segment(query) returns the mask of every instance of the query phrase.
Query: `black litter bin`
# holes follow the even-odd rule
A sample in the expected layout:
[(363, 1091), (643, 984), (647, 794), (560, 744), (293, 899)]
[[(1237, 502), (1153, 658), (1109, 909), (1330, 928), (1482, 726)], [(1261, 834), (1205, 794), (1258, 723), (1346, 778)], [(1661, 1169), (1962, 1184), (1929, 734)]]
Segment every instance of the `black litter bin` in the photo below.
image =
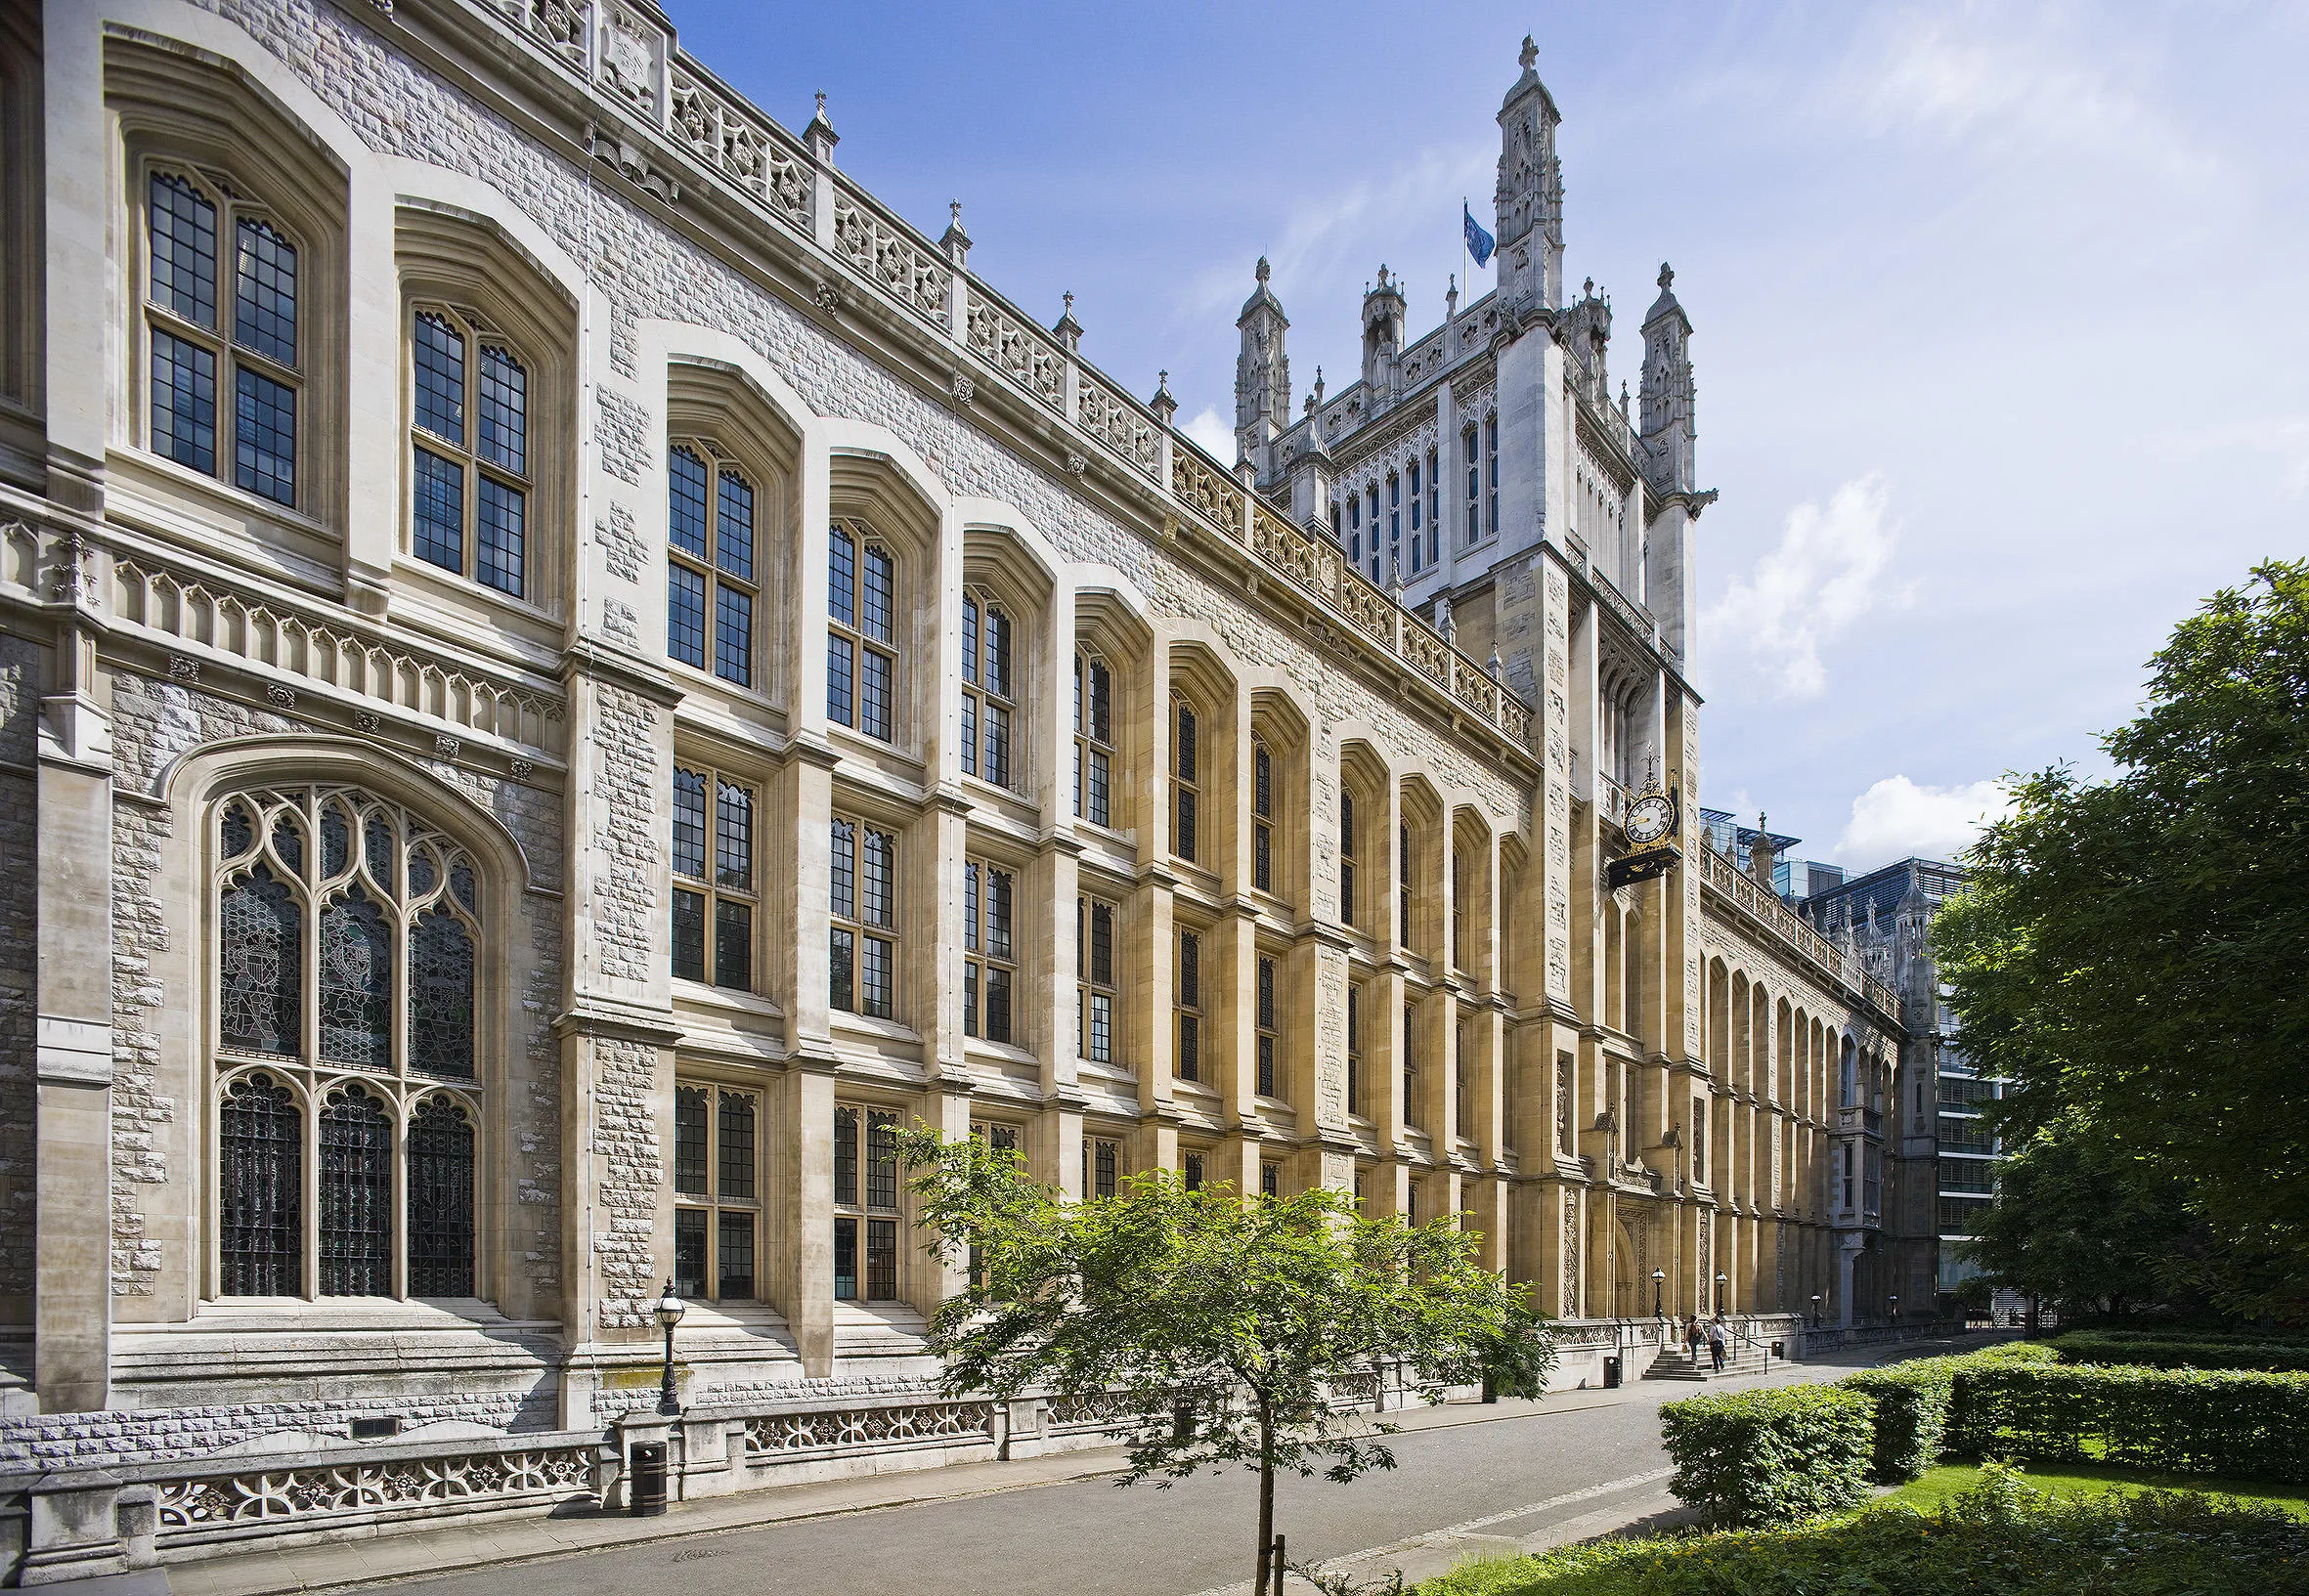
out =
[(1774, 1359), (1785, 1359), (1784, 1341), (1774, 1340), (1770, 1344), (1770, 1356)]
[(666, 1443), (635, 1443), (630, 1447), (628, 1465), (628, 1489), (629, 1511), (633, 1516), (657, 1516), (667, 1512), (668, 1487), (668, 1447)]
[(1622, 1359), (1618, 1356), (1606, 1356), (1603, 1359), (1603, 1387), (1608, 1388), (1616, 1388), (1622, 1385)]

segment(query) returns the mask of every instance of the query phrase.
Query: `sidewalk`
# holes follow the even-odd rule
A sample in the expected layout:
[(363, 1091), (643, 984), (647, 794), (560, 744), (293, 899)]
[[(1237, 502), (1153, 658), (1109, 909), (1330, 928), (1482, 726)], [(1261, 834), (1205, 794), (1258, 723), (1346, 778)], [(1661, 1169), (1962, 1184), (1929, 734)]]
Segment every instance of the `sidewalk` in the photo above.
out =
[[(672, 1505), (662, 1517), (634, 1518), (622, 1513), (581, 1512), (216, 1557), (140, 1573), (136, 1596), (304, 1596), (465, 1570), (547, 1561), (601, 1550), (835, 1516), (990, 1495), (1120, 1473), (1126, 1466), (1121, 1447), (1102, 1447), (1016, 1461), (968, 1463), (835, 1482), (787, 1486)], [(1676, 1511), (1663, 1469), (1520, 1508), (1488, 1521), (1451, 1526), (1329, 1564), (1372, 1579), (1400, 1565), (1411, 1578), (1437, 1574), (1470, 1554), (1514, 1555), (1652, 1522)], [(1559, 1392), (1540, 1400), (1450, 1404), (1391, 1412), (1384, 1419), (1405, 1432), (1459, 1427), (1623, 1405), (1657, 1405), (1697, 1394), (1690, 1383), (1638, 1380), (1621, 1388)], [(1742, 1389), (1828, 1378), (1876, 1361), (1885, 1351), (1910, 1356), (1948, 1349), (1919, 1342), (1895, 1349), (1869, 1349), (1816, 1361), (1777, 1364), (1769, 1373), (1709, 1382), (1716, 1388)], [(1595, 1506), (1565, 1517), (1562, 1510), (1592, 1500)], [(90, 1584), (74, 1587), (93, 1596), (110, 1596)]]

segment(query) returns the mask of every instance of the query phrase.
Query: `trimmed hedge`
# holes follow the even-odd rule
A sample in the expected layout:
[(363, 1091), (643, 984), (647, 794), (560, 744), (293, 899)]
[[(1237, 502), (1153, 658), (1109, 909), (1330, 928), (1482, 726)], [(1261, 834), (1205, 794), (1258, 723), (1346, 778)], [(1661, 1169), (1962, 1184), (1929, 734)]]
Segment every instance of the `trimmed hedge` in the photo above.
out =
[(2309, 1372), (2309, 1346), (2219, 1339), (2167, 1339), (2075, 1331), (2048, 1342), (2066, 1363), (2098, 1365), (2124, 1364), (2162, 1368), (2237, 1369), (2282, 1372)]
[(2086, 1458), (2155, 1471), (2218, 1475), (2298, 1484), (2309, 1483), (2309, 1374), (2158, 1369), (2135, 1366), (2039, 1365), (1976, 1361), (1954, 1372), (1945, 1443), (1951, 1453), (2025, 1461), (2067, 1461)]
[(2050, 1363), (2055, 1356), (2046, 1345), (2014, 1341), (1970, 1354), (1902, 1361), (1855, 1373), (1837, 1383), (1871, 1398), (1873, 1408), (1870, 1477), (1878, 1484), (1898, 1485), (1918, 1478), (1937, 1461), (1942, 1451), (1956, 1371), (1974, 1365), (2004, 1367)]
[(1714, 1528), (1758, 1529), (1789, 1524), (1854, 1505), (1866, 1497), (1865, 1473), (1871, 1452), (1873, 1404), (1865, 1395), (1829, 1386), (1798, 1386), (1701, 1397), (1665, 1404), (1661, 1409), (1664, 1445), (1677, 1466), (1670, 1489)]

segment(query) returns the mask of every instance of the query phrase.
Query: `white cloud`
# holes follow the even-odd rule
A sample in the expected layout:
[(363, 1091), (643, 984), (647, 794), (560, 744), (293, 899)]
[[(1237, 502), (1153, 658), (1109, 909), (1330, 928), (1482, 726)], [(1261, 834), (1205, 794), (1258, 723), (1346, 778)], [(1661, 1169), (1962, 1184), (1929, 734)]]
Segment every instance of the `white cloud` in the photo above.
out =
[(1865, 871), (1910, 855), (1951, 860), (1970, 843), (1987, 821), (2003, 816), (2011, 802), (1998, 781), (1983, 781), (1942, 788), (1918, 785), (1902, 773), (1879, 781), (1853, 799), (1851, 816), (1836, 844), (1839, 858), (1852, 871)]
[(1883, 581), (1896, 537), (1887, 523), (1889, 496), (1882, 479), (1874, 474), (1846, 482), (1824, 507), (1802, 503), (1788, 514), (1779, 543), (1709, 607), (1703, 623), (1713, 650), (1779, 698), (1818, 698), (1828, 685), (1820, 649), (1847, 631), (1880, 603), (1905, 604), (1906, 591), (1885, 592)]
[(1232, 425), (1213, 406), (1204, 408), (1188, 420), (1181, 429), (1221, 463), (1231, 467), (1239, 452), (1239, 444)]

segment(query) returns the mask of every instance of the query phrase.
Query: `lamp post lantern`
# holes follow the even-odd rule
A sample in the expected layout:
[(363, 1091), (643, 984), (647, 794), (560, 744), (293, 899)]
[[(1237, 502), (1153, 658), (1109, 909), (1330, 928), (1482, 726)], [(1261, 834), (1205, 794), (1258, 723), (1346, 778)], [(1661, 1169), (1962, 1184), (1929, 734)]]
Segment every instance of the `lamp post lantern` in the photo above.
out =
[(660, 1394), (657, 1411), (664, 1416), (676, 1416), (681, 1412), (677, 1398), (674, 1359), (674, 1330), (685, 1314), (685, 1305), (675, 1294), (669, 1278), (654, 1311), (657, 1320), (665, 1329), (664, 1359)]
[(1715, 1309), (1717, 1315), (1721, 1316), (1723, 1311), (1723, 1296), (1728, 1277), (1726, 1273), (1720, 1271), (1715, 1277), (1716, 1292)]
[(1656, 1268), (1652, 1272), (1655, 1290), (1654, 1313), (1656, 1318), (1662, 1316), (1663, 1310), (1661, 1293), (1665, 1278), (1664, 1269)]
[(1819, 1322), (1819, 1312), (1822, 1299), (1820, 1294), (1814, 1293), (1810, 1295), (1811, 1309), (1811, 1327), (1817, 1329)]
[(1898, 1305), (1899, 1298), (1897, 1293), (1891, 1293), (1889, 1298), (1891, 1316), (1895, 1324), (1897, 1324), (1899, 1316)]

